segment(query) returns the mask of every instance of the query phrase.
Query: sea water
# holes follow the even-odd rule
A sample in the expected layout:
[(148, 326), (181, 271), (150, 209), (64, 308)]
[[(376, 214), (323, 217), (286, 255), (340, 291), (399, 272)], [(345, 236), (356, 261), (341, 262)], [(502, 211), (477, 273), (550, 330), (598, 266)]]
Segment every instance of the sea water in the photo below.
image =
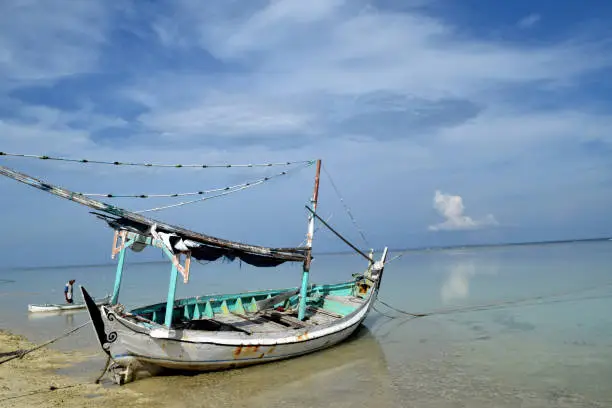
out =
[[(386, 266), (379, 298), (395, 308), (414, 313), (456, 309), (472, 305), (489, 305), (478, 311), (462, 311), (412, 319), (378, 303), (356, 335), (345, 343), (334, 348), (295, 359), (237, 370), (188, 376), (168, 376), (145, 379), (126, 386), (155, 397), (156, 401), (166, 406), (220, 406), (445, 407), (612, 407), (612, 240), (603, 242), (418, 251), (410, 252)], [(51, 315), (27, 314), (28, 303), (62, 303), (64, 282), (73, 279), (98, 298), (112, 291), (115, 265), (7, 270), (0, 271), (0, 327), (24, 335), (36, 342), (46, 341), (88, 320), (84, 311)], [(254, 268), (242, 263), (194, 264), (188, 284), (179, 283), (176, 297), (297, 286), (301, 278), (300, 265), (284, 265), (277, 268)], [(129, 308), (163, 301), (166, 297), (170, 266), (167, 262), (137, 264), (138, 255), (129, 252), (119, 300)], [(351, 255), (318, 255), (313, 262), (311, 280), (316, 283), (340, 282), (365, 269), (362, 257)], [(58, 349), (85, 349), (93, 356), (89, 370), (79, 374), (96, 378), (104, 362), (89, 326), (75, 334), (55, 344)], [(513, 301), (528, 298), (532, 301), (521, 304)], [(75, 300), (81, 295), (75, 289)]]

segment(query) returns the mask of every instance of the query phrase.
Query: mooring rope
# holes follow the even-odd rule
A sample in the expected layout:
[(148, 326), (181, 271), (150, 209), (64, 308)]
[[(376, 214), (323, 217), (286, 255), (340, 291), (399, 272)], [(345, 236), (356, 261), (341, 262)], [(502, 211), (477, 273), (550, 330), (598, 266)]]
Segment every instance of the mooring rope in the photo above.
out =
[(316, 161), (309, 160), (282, 162), (259, 163), (247, 164), (166, 164), (158, 163), (136, 162), (128, 162), (82, 159), (75, 159), (60, 157), (55, 157), (44, 155), (23, 154), (4, 152), (0, 152), (0, 156), (27, 158), (46, 160), (70, 162), (86, 164), (99, 164), (119, 166), (132, 166), (151, 167), (174, 168), (246, 168), (261, 167), (284, 166), (288, 166), (296, 164), (314, 163)]
[(0, 363), (1, 364), (5, 363), (14, 359), (21, 358), (30, 353), (43, 347), (53, 343), (72, 334), (77, 331), (91, 322), (89, 319), (88, 321), (73, 329), (57, 337), (39, 345), (27, 350), (16, 350), (12, 352), (5, 353), (5, 355), (11, 355), (7, 359), (1, 360)]
[(108, 367), (113, 359), (112, 358), (109, 354), (108, 356), (105, 365), (101, 373), (94, 383), (96, 384), (100, 384), (99, 383), (104, 376), (106, 375)]
[(347, 214), (364, 242), (367, 246), (371, 246), (370, 245), (363, 231), (360, 227), (348, 206), (345, 202), (337, 187), (326, 168), (323, 164), (322, 168), (324, 172), (327, 176), (329, 180), (331, 185), (343, 206)]
[(387, 318), (391, 319), (395, 319), (396, 317), (397, 316), (392, 316), (387, 314), (383, 312), (382, 312), (376, 308), (375, 304), (372, 304), (372, 309), (374, 310), (381, 315)]
[[(382, 300), (377, 296), (376, 301), (396, 312), (402, 315), (408, 316), (412, 318), (429, 317), (429, 316), (450, 314), (480, 311), (492, 310), (514, 306), (527, 306), (541, 304), (547, 299), (551, 299), (594, 290), (612, 286), (612, 281), (605, 284), (576, 289), (544, 295), (520, 298), (518, 299), (494, 302), (481, 304), (438, 309), (423, 313), (415, 313), (406, 311), (393, 306)], [(567, 301), (577, 300), (596, 299), (601, 297), (584, 297), (586, 298), (568, 299)], [(400, 316), (389, 316), (377, 310), (376, 311), (391, 319), (397, 318)]]
[(287, 174), (290, 171), (300, 168), (309, 166), (312, 164), (305, 164), (307, 165), (297, 167), (293, 169), (243, 183), (225, 187), (193, 192), (178, 193), (158, 194), (124, 194), (102, 193), (77, 193), (84, 196), (95, 197), (120, 198), (167, 198), (191, 196), (205, 195), (217, 192), (225, 192), (242, 188), (242, 187), (247, 188)]
[(43, 393), (72, 388), (84, 385), (86, 384), (70, 384), (72, 385), (61, 386), (57, 387), (52, 385), (47, 388), (43, 389), (36, 390), (29, 392), (17, 395), (15, 395), (0, 399), (0, 402), (11, 400)]
[(281, 176), (286, 175), (292, 172), (302, 168), (311, 166), (315, 162), (308, 162), (301, 166), (293, 168), (271, 176), (260, 179), (250, 183), (239, 185), (234, 188), (215, 195), (205, 197), (193, 200), (181, 202), (169, 205), (161, 206), (143, 210), (135, 211), (133, 212), (137, 213), (142, 213), (149, 212), (158, 211), (170, 208), (183, 206), (200, 202), (223, 196), (247, 189), (259, 185), (272, 179)]

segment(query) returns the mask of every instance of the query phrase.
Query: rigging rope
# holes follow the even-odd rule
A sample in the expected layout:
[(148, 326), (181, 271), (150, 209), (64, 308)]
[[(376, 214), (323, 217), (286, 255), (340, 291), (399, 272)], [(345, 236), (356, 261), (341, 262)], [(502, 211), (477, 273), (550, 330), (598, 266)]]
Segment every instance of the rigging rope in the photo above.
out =
[(285, 175), (295, 170), (300, 169), (303, 167), (308, 167), (315, 163), (314, 161), (309, 161), (301, 166), (295, 167), (277, 174), (253, 181), (253, 182), (238, 185), (224, 189), (222, 193), (193, 200), (147, 209), (133, 212), (140, 213), (158, 211), (170, 208), (177, 207), (200, 202), (219, 197), (250, 188), (268, 181), (273, 178)]
[(363, 231), (358, 224), (351, 211), (347, 204), (345, 202), (343, 198), (325, 166), (322, 166), (324, 172), (327, 176), (331, 184), (342, 204), (350, 219), (360, 235), (362, 239), (367, 246), (371, 246), (367, 240)]
[(18, 154), (19, 153), (0, 152), (0, 156), (27, 158), (46, 160), (70, 162), (88, 164), (99, 164), (121, 166), (161, 167), (166, 168), (244, 168), (261, 167), (284, 166), (288, 166), (296, 164), (303, 164), (308, 163), (313, 164), (314, 160), (308, 160), (288, 162), (257, 163), (251, 164), (167, 164), (157, 163), (135, 162), (106, 161), (102, 160), (78, 159), (73, 159), (61, 157), (55, 157), (44, 155)]
[[(302, 247), (306, 244), (307, 240), (307, 238), (301, 241), (301, 243), (296, 247)], [(320, 229), (321, 228), (320, 226), (316, 226), (313, 232), (313, 234), (317, 233)], [(331, 213), (325, 221), (328, 222), (333, 217), (333, 213)]]
[[(546, 295), (527, 297), (511, 300), (501, 301), (475, 305), (462, 306), (451, 308), (438, 309), (423, 313), (414, 313), (403, 310), (393, 306), (381, 300), (377, 297), (377, 301), (385, 306), (398, 313), (413, 318), (426, 317), (435, 315), (439, 315), (470, 312), (477, 311), (492, 310), (511, 306), (532, 305), (531, 303), (536, 304), (547, 299), (551, 299), (594, 290), (612, 286), (612, 282), (609, 283), (577, 289), (554, 293)], [(386, 315), (378, 311), (378, 312), (391, 319), (398, 317)], [(590, 299), (594, 297), (587, 297), (583, 299)], [(569, 300), (580, 300), (580, 298)]]
[[(122, 198), (167, 198), (191, 196), (204, 195), (217, 192), (225, 191), (236, 190), (242, 187), (250, 187), (256, 183), (260, 184), (274, 178), (287, 174), (289, 170), (269, 176), (247, 182), (240, 184), (219, 188), (194, 192), (193, 192), (162, 194), (123, 194), (101, 193), (77, 193), (84, 196), (93, 197)], [(294, 168), (295, 169), (308, 166), (311, 164), (306, 164), (306, 165)]]

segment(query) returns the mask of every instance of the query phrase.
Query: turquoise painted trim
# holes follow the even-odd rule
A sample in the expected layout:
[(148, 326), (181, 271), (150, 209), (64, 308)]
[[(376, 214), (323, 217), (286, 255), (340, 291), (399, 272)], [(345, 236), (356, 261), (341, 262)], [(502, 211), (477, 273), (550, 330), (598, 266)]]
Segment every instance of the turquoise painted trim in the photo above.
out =
[(303, 320), (305, 316), (306, 306), (309, 278), (309, 271), (304, 270), (302, 276), (302, 280), (300, 292), (300, 297), (298, 309), (298, 319)]
[[(174, 300), (175, 315), (190, 319), (196, 319), (204, 317), (213, 318), (215, 314), (220, 314), (232, 312), (244, 313), (248, 310), (254, 312), (255, 302), (269, 298), (288, 291), (294, 291), (298, 288), (290, 288), (288, 289), (276, 289), (232, 294), (199, 296)], [(308, 288), (308, 295), (305, 299), (306, 305), (310, 305), (325, 308), (336, 313), (345, 315), (353, 311), (342, 304), (325, 299), (327, 295), (344, 296), (351, 296), (356, 281), (350, 281), (336, 284), (322, 285), (312, 285)], [(142, 316), (159, 324), (163, 324), (167, 303), (160, 303), (131, 310), (131, 313)], [(295, 307), (299, 307), (300, 297), (296, 294), (287, 300), (273, 306)]]
[(214, 315), (214, 313), (210, 302), (208, 300), (205, 305), (205, 311), (204, 309), (205, 314), (208, 318), (212, 318)]
[(176, 286), (178, 278), (178, 271), (175, 265), (173, 263), (171, 272), (166, 305), (165, 319), (164, 323), (166, 327), (170, 328), (172, 320), (175, 300)]
[(119, 294), (121, 285), (123, 272), (124, 264), (126, 249), (132, 245), (136, 240), (132, 239), (127, 241), (123, 248), (120, 250), (116, 272), (115, 282), (114, 285), (113, 294), (110, 302), (113, 306), (118, 303)]
[(357, 307), (355, 306), (347, 305), (343, 303), (327, 299), (323, 299), (323, 309), (335, 313), (345, 316), (353, 312)]

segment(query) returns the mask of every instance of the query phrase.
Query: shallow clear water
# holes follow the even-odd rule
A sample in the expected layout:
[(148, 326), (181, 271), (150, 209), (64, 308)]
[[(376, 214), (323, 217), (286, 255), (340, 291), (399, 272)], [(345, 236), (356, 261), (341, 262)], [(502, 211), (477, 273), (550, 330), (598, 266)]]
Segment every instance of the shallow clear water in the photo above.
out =
[[(543, 298), (537, 303), (465, 313), (446, 314), (416, 319), (399, 318), (391, 320), (372, 311), (361, 331), (350, 341), (332, 349), (291, 360), (220, 373), (152, 378), (127, 385), (135, 390), (155, 394), (161, 404), (168, 406), (238, 406), (258, 404), (264, 406), (332, 406), (505, 407), (612, 406), (612, 242), (598, 242), (531, 246), (413, 252), (387, 265), (379, 298), (400, 309), (416, 312), (555, 294), (565, 295)], [(62, 302), (64, 282), (73, 277), (94, 295), (101, 296), (113, 289), (114, 266), (103, 267), (57, 268), (0, 272), (0, 326), (25, 335), (35, 341), (49, 339), (85, 321), (84, 312), (51, 316), (27, 315), (27, 303)], [(300, 265), (255, 269), (247, 265), (215, 263), (192, 268), (190, 284), (179, 284), (178, 296), (240, 291), (251, 289), (297, 286), (300, 280)], [(129, 253), (120, 300), (129, 307), (165, 300), (170, 267), (168, 263), (129, 264), (139, 258), (137, 254)], [(343, 281), (366, 266), (358, 256), (326, 255), (317, 257), (313, 265), (312, 280), (319, 283)], [(76, 335), (56, 343), (59, 349), (79, 348), (90, 350), (94, 360), (89, 371), (83, 365), (74, 369), (72, 373), (95, 378), (101, 368), (102, 354), (97, 350), (91, 329), (85, 328)], [(393, 316), (398, 314), (379, 304), (377, 310)]]

